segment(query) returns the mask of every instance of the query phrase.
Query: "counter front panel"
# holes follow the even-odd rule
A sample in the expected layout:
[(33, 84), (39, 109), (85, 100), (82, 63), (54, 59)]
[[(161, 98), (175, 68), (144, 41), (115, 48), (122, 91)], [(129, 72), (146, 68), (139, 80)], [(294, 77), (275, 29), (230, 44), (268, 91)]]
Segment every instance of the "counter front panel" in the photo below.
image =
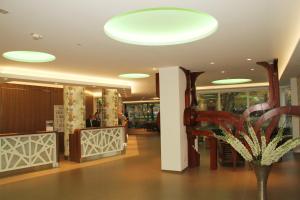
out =
[(0, 135), (0, 172), (3, 172), (15, 170), (39, 166), (52, 164), (53, 166), (57, 166), (57, 136), (55, 132), (46, 132), (44, 133), (22, 134), (12, 134)]

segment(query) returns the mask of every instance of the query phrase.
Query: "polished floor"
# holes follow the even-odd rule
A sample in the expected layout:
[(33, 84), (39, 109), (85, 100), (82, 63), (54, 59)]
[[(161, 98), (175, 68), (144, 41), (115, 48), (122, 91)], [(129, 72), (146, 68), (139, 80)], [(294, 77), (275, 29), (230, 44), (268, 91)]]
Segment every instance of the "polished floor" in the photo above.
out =
[[(126, 155), (122, 155), (113, 159), (105, 159), (106, 161), (90, 164), (84, 164), (79, 167), (67, 169), (50, 173), (42, 172), (43, 175), (18, 179), (18, 176), (4, 179), (0, 179), (0, 199), (3, 200), (61, 200), (75, 200), (79, 199), (86, 200), (151, 200), (197, 200), (254, 200), (256, 196), (256, 184), (254, 174), (248, 167), (240, 168), (234, 170), (230, 168), (220, 168), (215, 171), (209, 171), (208, 152), (205, 148), (202, 149), (201, 166), (198, 168), (187, 170), (182, 173), (175, 173), (165, 172), (160, 170), (160, 140), (158, 135), (146, 136), (141, 135), (137, 136), (130, 136)], [(269, 200), (300, 200), (300, 162), (291, 154), (281, 163), (273, 167), (269, 180)], [(8, 179), (15, 180), (9, 182)], [(6, 180), (5, 184), (2, 180)]]

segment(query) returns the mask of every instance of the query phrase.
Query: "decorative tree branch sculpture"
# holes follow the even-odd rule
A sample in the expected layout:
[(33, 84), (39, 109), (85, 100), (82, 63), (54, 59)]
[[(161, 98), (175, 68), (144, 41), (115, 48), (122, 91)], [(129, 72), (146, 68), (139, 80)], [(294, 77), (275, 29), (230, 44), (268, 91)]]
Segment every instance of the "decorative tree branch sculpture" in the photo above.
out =
[[(253, 166), (257, 179), (258, 191), (258, 199), (263, 200), (267, 199), (266, 187), (271, 165), (276, 162), (286, 153), (300, 144), (300, 138), (290, 139), (278, 147), (279, 142), (283, 140), (283, 129), (282, 127), (271, 141), (271, 137), (278, 124), (281, 115), (283, 114), (300, 116), (300, 106), (290, 106), (280, 107), (278, 69), (278, 60), (274, 59), (272, 63), (264, 62), (257, 62), (257, 64), (262, 66), (268, 71), (269, 89), (269, 98), (267, 102), (252, 106), (245, 110), (241, 117), (234, 115), (233, 113), (221, 111), (197, 111), (196, 106), (197, 104), (195, 83), (197, 78), (202, 72), (194, 72), (181, 68), (185, 72), (187, 83), (187, 87), (185, 93), (185, 100), (184, 123), (185, 124), (188, 138), (188, 151), (189, 167), (194, 167), (199, 165), (200, 156), (193, 146), (196, 135), (204, 135), (217, 138), (226, 142), (232, 146), (234, 150), (233, 157), (233, 163), (235, 167), (237, 152), (247, 161)], [(202, 122), (210, 122), (219, 126), (223, 131), (222, 135), (210, 132), (210, 130), (204, 131), (197, 129), (197, 124)], [(251, 124), (249, 119), (252, 112), (264, 111), (264, 114), (259, 117), (254, 126)], [(271, 120), (266, 130), (262, 130), (262, 126), (267, 120)], [(247, 122), (247, 129), (244, 128), (245, 122)], [(232, 128), (236, 128), (233, 133)], [(216, 169), (216, 167), (211, 167), (211, 169)]]
[(200, 162), (200, 154), (194, 149), (194, 145), (196, 137), (196, 136), (192, 134), (192, 125), (191, 123), (192, 117), (190, 114), (193, 109), (194, 106), (197, 106), (196, 91), (196, 83), (195, 83), (198, 76), (204, 72), (190, 72), (190, 70), (185, 69), (181, 67), (182, 71), (185, 73), (186, 81), (185, 100), (184, 121), (184, 125), (186, 126), (186, 130), (188, 143), (188, 167), (190, 168), (194, 167), (199, 166)]
[[(193, 149), (193, 144), (195, 140), (195, 137), (189, 133), (193, 132), (195, 136), (195, 134), (201, 134), (201, 132), (193, 131), (196, 124), (202, 121), (209, 121), (215, 124), (221, 125), (227, 124), (236, 128), (235, 135), (244, 130), (244, 122), (250, 117), (251, 113), (259, 111), (266, 111), (270, 109), (279, 107), (280, 105), (279, 91), (278, 70), (278, 60), (274, 59), (272, 63), (264, 62), (257, 62), (257, 64), (263, 67), (267, 70), (268, 75), (269, 87), (269, 97), (267, 102), (255, 105), (250, 107), (244, 111), (244, 112), (241, 118), (229, 112), (219, 111), (198, 111), (194, 108), (197, 104), (195, 83), (198, 76), (204, 72), (191, 72), (183, 68), (181, 68), (184, 72), (186, 77), (187, 85), (185, 93), (185, 100), (184, 123), (187, 128), (188, 141), (189, 163), (189, 167), (199, 166), (199, 157), (198, 153), (195, 153)], [(270, 125), (266, 131), (266, 139), (268, 143), (272, 133), (274, 129), (278, 124), (279, 120), (279, 116), (272, 118)], [(236, 160), (237, 156), (235, 151), (233, 151), (233, 165), (236, 166)], [(258, 134), (260, 131), (259, 127), (255, 126), (255, 130)]]

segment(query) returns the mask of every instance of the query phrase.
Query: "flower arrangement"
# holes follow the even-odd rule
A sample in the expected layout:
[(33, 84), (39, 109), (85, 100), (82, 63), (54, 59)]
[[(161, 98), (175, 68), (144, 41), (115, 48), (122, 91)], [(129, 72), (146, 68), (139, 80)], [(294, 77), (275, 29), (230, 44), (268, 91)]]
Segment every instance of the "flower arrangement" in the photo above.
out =
[(224, 141), (231, 145), (245, 160), (253, 164), (263, 166), (269, 166), (276, 162), (284, 155), (292, 149), (299, 145), (300, 145), (300, 138), (289, 139), (280, 146), (277, 145), (284, 139), (283, 132), (284, 128), (280, 128), (275, 138), (267, 144), (266, 141), (266, 137), (262, 134), (259, 140), (255, 132), (253, 127), (249, 121), (247, 124), (248, 134), (244, 133), (239, 133), (245, 140), (249, 147), (248, 150), (245, 145), (241, 142), (242, 141), (227, 131), (223, 128), (221, 128), (223, 132), (222, 135), (214, 133), (214, 135), (216, 138)]

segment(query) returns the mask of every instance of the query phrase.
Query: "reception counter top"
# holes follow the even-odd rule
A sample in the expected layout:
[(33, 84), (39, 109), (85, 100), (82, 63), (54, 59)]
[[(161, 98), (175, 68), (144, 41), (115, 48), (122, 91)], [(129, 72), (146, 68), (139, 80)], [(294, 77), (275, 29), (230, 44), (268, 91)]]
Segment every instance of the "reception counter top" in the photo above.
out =
[(125, 128), (122, 126), (117, 126), (113, 127), (97, 128), (79, 129), (75, 130), (74, 134), (70, 134), (70, 157), (71, 161), (80, 162), (88, 160), (96, 159), (100, 157), (110, 156), (121, 153), (124, 148), (125, 134)]

